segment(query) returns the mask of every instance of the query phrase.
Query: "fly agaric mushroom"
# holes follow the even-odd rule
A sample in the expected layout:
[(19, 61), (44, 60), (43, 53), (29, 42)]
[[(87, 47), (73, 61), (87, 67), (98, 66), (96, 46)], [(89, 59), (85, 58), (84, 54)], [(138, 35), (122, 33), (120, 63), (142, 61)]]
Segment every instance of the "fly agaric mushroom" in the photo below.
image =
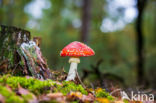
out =
[(93, 56), (95, 54), (93, 50), (89, 47), (83, 43), (76, 41), (73, 42), (69, 44), (65, 47), (63, 49), (60, 54), (60, 56), (65, 57), (65, 56), (69, 56), (70, 57), (69, 62), (70, 63), (71, 63), (68, 75), (66, 81), (74, 80), (76, 76), (77, 68), (78, 63), (80, 63), (80, 59), (78, 58), (82, 57)]

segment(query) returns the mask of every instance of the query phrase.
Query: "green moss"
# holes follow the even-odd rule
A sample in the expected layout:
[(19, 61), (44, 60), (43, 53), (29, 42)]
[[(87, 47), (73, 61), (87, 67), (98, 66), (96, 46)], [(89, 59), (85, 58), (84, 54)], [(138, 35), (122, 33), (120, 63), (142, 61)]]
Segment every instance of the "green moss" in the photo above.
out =
[(98, 88), (95, 92), (95, 96), (99, 98), (103, 97), (109, 99), (110, 100), (114, 100), (114, 99), (109, 93), (105, 91), (105, 89)]
[(19, 64), (22, 66), (24, 66), (24, 61), (20, 61)]
[[(0, 77), (0, 94), (7, 98), (7, 103), (14, 103), (14, 101), (20, 103), (25, 103), (29, 102), (29, 100), (33, 99), (33, 94), (39, 95), (41, 94), (45, 94), (51, 92), (60, 92), (66, 95), (71, 92), (81, 92), (83, 94), (88, 95), (88, 92), (80, 85), (75, 84), (74, 82), (68, 81), (63, 81), (62, 83), (58, 83), (54, 81), (50, 80), (45, 80), (43, 81), (38, 79), (32, 78), (21, 77), (13, 76), (12, 76), (5, 75)], [(97, 98), (106, 98), (112, 101), (114, 100), (114, 96), (113, 98), (109, 93), (104, 90), (106, 89), (98, 88), (95, 91), (94, 89), (94, 93)], [(29, 90), (32, 93), (25, 95), (17, 96), (16, 93), (12, 92), (16, 90), (18, 90), (17, 89), (19, 85), (24, 88)], [(7, 85), (11, 87), (13, 91), (10, 91), (5, 87)], [(51, 101), (47, 102), (49, 103)]]
[(55, 85), (54, 92), (60, 92), (64, 94), (65, 95), (71, 92), (72, 91), (78, 91), (82, 93), (83, 94), (87, 95), (88, 93), (81, 85), (77, 85), (74, 83), (69, 81), (65, 81), (61, 84), (63, 85)]
[(18, 84), (22, 86), (22, 87), (27, 89), (36, 94), (45, 93), (49, 92), (48, 91), (47, 87), (48, 88), (49, 88), (55, 83), (51, 80), (47, 80), (43, 81), (37, 79), (31, 78), (22, 77), (8, 76), (2, 76), (0, 79), (0, 83), (4, 84), (2, 85), (6, 85), (6, 84), (13, 88), (14, 89), (16, 89), (18, 86)]
[(23, 98), (25, 103), (28, 103), (30, 99), (31, 101), (33, 98), (33, 94), (30, 93), (26, 95), (21, 95), (22, 99)]
[(26, 95), (23, 95), (19, 96), (15, 94), (17, 93), (12, 92), (14, 91), (8, 90), (5, 86), (1, 86), (0, 84), (0, 93), (4, 98), (6, 103), (28, 103), (30, 99), (31, 101), (33, 99), (33, 95), (34, 94), (30, 93)]
[(59, 103), (59, 102), (55, 100), (52, 100), (48, 101), (41, 101), (38, 103)]
[(129, 103), (129, 101), (124, 99), (123, 102), (125, 103)]
[(6, 99), (6, 103), (24, 103), (24, 100), (18, 96), (12, 95), (14, 96), (11, 96)]
[(66, 81), (62, 82), (62, 84), (61, 85), (51, 80), (46, 80), (42, 81), (34, 78), (18, 77), (14, 76), (4, 76), (0, 77), (0, 83), (4, 85), (8, 84), (6, 85), (8, 85), (15, 90), (17, 87), (18, 89), (18, 85), (22, 86), (23, 88), (27, 89), (32, 92), (36, 94), (39, 94), (46, 93), (50, 92), (50, 88), (53, 88), (53, 92), (60, 92), (64, 94), (65, 95), (71, 92), (71, 91), (75, 91), (73, 92), (78, 91), (82, 93), (82, 94), (86, 94), (87, 96), (88, 92), (80, 85), (77, 85), (73, 82)]
[(18, 96), (13, 92), (8, 90), (7, 88), (0, 85), (0, 93), (3, 97), (4, 95), (5, 101), (7, 103), (24, 103), (24, 100)]

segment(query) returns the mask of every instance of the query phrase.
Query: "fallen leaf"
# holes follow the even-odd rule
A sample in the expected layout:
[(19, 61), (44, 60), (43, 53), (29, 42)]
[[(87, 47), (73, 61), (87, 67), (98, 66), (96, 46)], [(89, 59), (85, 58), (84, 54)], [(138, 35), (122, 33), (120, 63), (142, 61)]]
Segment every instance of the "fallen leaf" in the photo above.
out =
[(65, 99), (66, 101), (66, 97), (61, 93), (50, 93), (46, 95), (48, 96), (46, 97), (48, 97), (53, 100), (53, 99), (59, 102), (60, 103), (66, 103)]
[(33, 97), (29, 99), (28, 102), (29, 103), (38, 103), (38, 101), (35, 95), (30, 92), (26, 89), (22, 88), (18, 83), (18, 89), (17, 94), (20, 95), (26, 96), (27, 95), (31, 95)]
[(103, 91), (102, 90), (102, 88), (98, 88), (94, 91), (99, 92)]
[(83, 95), (82, 97), (82, 101), (85, 102), (93, 102), (95, 98), (90, 92), (88, 95)]
[(47, 94), (47, 97), (54, 99), (54, 98), (63, 97), (63, 94), (61, 93), (51, 93)]
[(17, 94), (22, 95), (26, 95), (30, 93), (28, 90), (23, 88), (19, 85), (18, 84), (18, 89)]
[(119, 101), (114, 101), (114, 103), (124, 103), (124, 101), (118, 100)]
[(5, 99), (0, 93), (0, 103), (5, 103)]
[(12, 92), (12, 88), (10, 86), (6, 85), (7, 90), (10, 92)]
[(82, 95), (83, 96), (81, 92), (72, 92), (71, 91), (70, 96), (77, 97), (77, 98), (82, 99)]
[(96, 98), (97, 101), (101, 103), (110, 103), (108, 99), (106, 98)]
[(94, 94), (89, 93), (88, 95), (84, 95), (80, 92), (71, 92), (71, 93), (67, 95), (67, 98), (69, 101), (78, 100), (82, 102), (93, 102), (95, 98), (93, 95)]

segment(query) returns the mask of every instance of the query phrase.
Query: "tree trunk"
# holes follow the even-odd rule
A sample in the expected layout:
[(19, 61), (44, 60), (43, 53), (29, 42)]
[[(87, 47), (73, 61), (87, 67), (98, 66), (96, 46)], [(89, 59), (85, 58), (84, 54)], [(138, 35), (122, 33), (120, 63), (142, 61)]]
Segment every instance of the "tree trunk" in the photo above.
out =
[(90, 26), (91, 12), (91, 0), (83, 0), (82, 15), (82, 19), (81, 34), (81, 38), (80, 38), (82, 42), (87, 43), (89, 38), (89, 32)]
[(138, 76), (137, 78), (138, 84), (141, 84), (145, 81), (144, 78), (145, 80), (144, 75), (144, 39), (142, 29), (143, 23), (142, 25), (143, 19), (143, 13), (145, 8), (146, 2), (148, 0), (137, 0), (137, 4), (138, 16), (136, 22), (136, 28), (137, 36), (136, 34), (137, 40), (137, 76)]
[[(38, 46), (38, 42), (37, 44), (33, 41), (30, 40), (30, 32), (15, 27), (1, 26), (0, 31), (0, 74), (9, 74), (21, 76), (27, 75), (36, 77), (37, 78), (44, 79), (51, 78), (51, 74), (48, 67), (46, 62), (43, 57), (39, 47)], [(37, 39), (38, 38), (33, 39), (36, 41)]]

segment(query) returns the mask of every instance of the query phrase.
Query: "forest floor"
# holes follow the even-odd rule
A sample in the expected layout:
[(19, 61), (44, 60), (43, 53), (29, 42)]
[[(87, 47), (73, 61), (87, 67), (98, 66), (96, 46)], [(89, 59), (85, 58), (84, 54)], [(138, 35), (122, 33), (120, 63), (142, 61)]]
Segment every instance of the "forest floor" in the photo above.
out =
[(0, 103), (128, 103), (128, 101), (122, 101), (121, 98), (119, 98), (112, 96), (107, 92), (104, 89), (100, 88), (95, 89), (89, 88), (83, 88), (83, 86), (79, 84), (75, 84), (74, 82), (68, 81), (64, 81), (60, 82), (51, 80), (41, 80), (26, 76), (26, 77), (12, 76), (8, 75), (5, 75), (0, 77)]
[(130, 102), (126, 100), (122, 100), (121, 98), (110, 95), (110, 93), (106, 92), (105, 89), (99, 88), (94, 89), (90, 88), (84, 88), (82, 85), (78, 84), (73, 83), (75, 82), (69, 81), (62, 81), (62, 82), (50, 80), (51, 79), (43, 80), (42, 80), (27, 76), (23, 77), (7, 75), (5, 75), (0, 77), (0, 103), (142, 103), (140, 102)]

